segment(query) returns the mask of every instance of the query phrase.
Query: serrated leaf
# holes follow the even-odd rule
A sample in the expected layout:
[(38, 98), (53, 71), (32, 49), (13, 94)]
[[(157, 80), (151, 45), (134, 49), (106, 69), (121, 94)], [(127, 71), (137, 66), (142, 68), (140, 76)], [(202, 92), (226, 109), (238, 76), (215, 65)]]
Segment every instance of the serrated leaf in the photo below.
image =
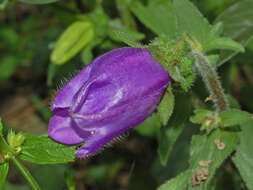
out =
[(0, 189), (2, 189), (4, 185), (5, 184), (9, 169), (9, 163), (3, 163), (5, 164), (0, 164)]
[(234, 157), (233, 156), (233, 161), (238, 169), (240, 174), (249, 190), (253, 190), (253, 172), (252, 174), (253, 168), (253, 148), (252, 150), (253, 142), (252, 136), (253, 132), (253, 122), (251, 121), (249, 122), (248, 122), (243, 125), (241, 125), (242, 131), (240, 134), (240, 144)]
[[(253, 1), (251, 0), (241, 0), (234, 4), (224, 11), (221, 15), (217, 17), (215, 23), (220, 22), (224, 23), (223, 24), (224, 30), (224, 35), (230, 37), (234, 40), (241, 43), (245, 47), (252, 37), (253, 33)], [(218, 65), (221, 65), (230, 59), (238, 53), (238, 51), (236, 52), (223, 52), (222, 54), (222, 58), (219, 63)]]
[(94, 37), (94, 31), (93, 24), (87, 20), (83, 21), (77, 21), (70, 25), (63, 33), (59, 38), (57, 41), (53, 51), (51, 55), (51, 61), (55, 64), (63, 64), (66, 62), (78, 53), (83, 48), (91, 42)]
[(244, 47), (240, 44), (229, 38), (223, 37), (218, 37), (208, 42), (207, 46), (206, 44), (206, 48), (207, 52), (209, 50), (217, 49), (230, 50), (238, 52), (244, 52)]
[(188, 184), (187, 184), (189, 180), (189, 179), (191, 176), (191, 171), (189, 170), (187, 170), (185, 171), (174, 178), (166, 182), (157, 189), (160, 190), (186, 190)]
[(232, 110), (225, 111), (220, 113), (220, 117), (222, 126), (226, 127), (231, 126), (241, 125), (250, 120), (253, 120), (253, 115), (245, 111), (243, 111), (236, 109), (230, 109)]
[(22, 146), (22, 150), (19, 158), (33, 163), (40, 164), (50, 164), (65, 163), (69, 162), (74, 161), (75, 157), (74, 154), (75, 150), (75, 146), (71, 146), (60, 144), (56, 142), (55, 142), (46, 136), (44, 135), (40, 136), (30, 135), (25, 135), (25, 141)]
[(139, 20), (148, 28), (152, 30), (155, 34), (159, 35), (166, 36), (172, 39), (177, 36), (177, 23), (176, 16), (173, 11), (173, 7), (171, 2), (166, 0), (159, 0), (161, 1), (155, 0), (157, 1), (153, 0), (151, 2), (150, 0), (148, 6), (143, 6), (140, 2), (136, 2), (132, 4), (131, 9), (132, 11)]
[(210, 182), (215, 174), (216, 170), (221, 166), (225, 159), (227, 159), (236, 148), (239, 141), (239, 139), (237, 133), (218, 129), (214, 130), (210, 135), (197, 135), (193, 136), (191, 145), (190, 154), (190, 167), (192, 172), (192, 176), (201, 166), (200, 165), (200, 161), (206, 161), (210, 162), (208, 168), (208, 175), (206, 180), (201, 182), (199, 185), (193, 186), (192, 185), (192, 181), (189, 181), (189, 185), (190, 189), (195, 189), (208, 190), (210, 183)]
[(57, 1), (60, 1), (58, 0), (18, 0), (21, 2), (31, 4), (44, 4), (53, 3)]
[(173, 147), (180, 135), (184, 129), (185, 125), (184, 124), (190, 115), (191, 111), (191, 107), (190, 102), (187, 98), (188, 94), (179, 93), (175, 93), (175, 102), (176, 102), (174, 111), (172, 115), (172, 116), (167, 124), (167, 127), (164, 127), (159, 131), (158, 138), (159, 143), (158, 148), (158, 154), (162, 165), (166, 165), (167, 162), (169, 158), (170, 154), (173, 149)]
[(165, 92), (162, 98), (160, 103), (157, 108), (159, 116), (161, 121), (164, 126), (166, 125), (169, 119), (172, 114), (174, 107), (175, 102), (175, 98), (172, 91), (172, 88), (169, 87)]

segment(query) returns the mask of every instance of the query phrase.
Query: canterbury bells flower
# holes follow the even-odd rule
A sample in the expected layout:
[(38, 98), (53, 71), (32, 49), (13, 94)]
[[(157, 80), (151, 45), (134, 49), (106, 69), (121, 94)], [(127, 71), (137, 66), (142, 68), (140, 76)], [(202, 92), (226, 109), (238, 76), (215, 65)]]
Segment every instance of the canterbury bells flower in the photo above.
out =
[(140, 123), (152, 113), (158, 104), (163, 93), (170, 80), (169, 75), (161, 65), (155, 60), (147, 49), (126, 47), (113, 50), (97, 58), (83, 69), (60, 89), (56, 95), (51, 105), (51, 109), (53, 114), (49, 122), (48, 134), (53, 139), (64, 144), (78, 144), (82, 143), (82, 145), (76, 152), (77, 157), (82, 158), (94, 154), (105, 145), (129, 129), (134, 127)]

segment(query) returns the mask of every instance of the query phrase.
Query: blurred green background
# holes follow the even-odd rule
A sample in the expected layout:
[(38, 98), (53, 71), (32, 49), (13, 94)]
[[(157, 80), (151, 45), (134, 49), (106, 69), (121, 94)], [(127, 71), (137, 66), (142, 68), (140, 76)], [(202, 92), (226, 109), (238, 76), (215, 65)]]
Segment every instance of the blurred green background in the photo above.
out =
[[(62, 0), (55, 3), (42, 5), (34, 5), (10, 0), (0, 13), (0, 114), (5, 125), (18, 131), (23, 131), (36, 134), (46, 133), (48, 120), (50, 116), (49, 105), (51, 99), (57, 88), (92, 59), (104, 52), (124, 45), (113, 35), (112, 31), (118, 28), (134, 35), (137, 39), (147, 44), (155, 35), (139, 21), (132, 12), (133, 0), (106, 0), (102, 1), (88, 0)], [(44, 166), (27, 164), (44, 190), (57, 190), (70, 189), (75, 186), (77, 190), (153, 190), (166, 179), (173, 177), (187, 166), (188, 149), (191, 135), (197, 131), (196, 127), (190, 124), (186, 128), (183, 133), (177, 141), (166, 166), (160, 165), (157, 149), (158, 144), (156, 118), (153, 117), (135, 130), (131, 131), (127, 137), (110, 148), (87, 160), (78, 160), (67, 165), (56, 165)], [(253, 41), (248, 43), (246, 53), (238, 55), (233, 59), (219, 68), (222, 83), (226, 90), (234, 96), (245, 111), (253, 112), (253, 63)], [(96, 24), (92, 26), (95, 32), (77, 52), (67, 58), (69, 60), (62, 63), (54, 63), (52, 52), (60, 35), (70, 26), (79, 19), (90, 19)], [(238, 0), (194, 0), (193, 2), (208, 19), (212, 23), (218, 15)], [(5, 190), (25, 190), (30, 189), (15, 168), (11, 168)], [(225, 183), (228, 190), (244, 189), (241, 183), (233, 183), (242, 179), (227, 169), (220, 173), (223, 177), (220, 183), (221, 190)], [(194, 88), (202, 98), (207, 95), (203, 88), (203, 84), (197, 81)], [(149, 0), (143, 0), (142, 4), (147, 4)]]

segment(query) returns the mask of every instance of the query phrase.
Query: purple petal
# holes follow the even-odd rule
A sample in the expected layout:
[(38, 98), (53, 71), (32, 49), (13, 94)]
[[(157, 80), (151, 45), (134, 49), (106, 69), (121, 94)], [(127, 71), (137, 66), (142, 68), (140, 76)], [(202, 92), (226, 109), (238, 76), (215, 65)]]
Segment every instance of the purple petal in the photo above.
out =
[[(53, 115), (50, 120), (49, 122), (48, 129), (48, 136), (59, 142), (65, 144), (78, 144), (84, 141), (85, 137), (86, 138), (91, 134), (87, 132), (86, 135), (84, 132), (82, 133), (79, 132), (77, 127), (75, 127), (75, 125), (70, 117), (64, 117), (57, 115)], [(81, 133), (82, 135), (82, 136), (80, 135)]]
[(71, 106), (73, 102), (73, 98), (74, 96), (81, 87), (87, 80), (89, 76), (91, 69), (92, 68), (90, 64), (80, 71), (78, 75), (77, 75), (65, 84), (63, 88), (62, 88), (57, 92), (55, 97), (51, 105), (51, 109), (52, 111), (57, 108), (66, 108)]
[[(77, 126), (81, 128), (87, 124), (89, 129), (93, 133), (85, 141), (83, 146), (76, 151), (76, 156), (80, 158), (86, 157), (94, 154), (106, 144), (111, 142), (115, 138), (121, 135), (130, 128), (135, 126), (143, 121), (146, 117), (148, 115), (155, 109), (155, 106), (158, 102), (160, 94), (158, 91), (156, 94), (152, 94), (145, 98), (136, 99), (133, 101), (107, 111), (102, 117), (98, 117), (101, 115), (90, 115), (85, 118), (75, 119)], [(82, 128), (86, 130), (86, 127)]]

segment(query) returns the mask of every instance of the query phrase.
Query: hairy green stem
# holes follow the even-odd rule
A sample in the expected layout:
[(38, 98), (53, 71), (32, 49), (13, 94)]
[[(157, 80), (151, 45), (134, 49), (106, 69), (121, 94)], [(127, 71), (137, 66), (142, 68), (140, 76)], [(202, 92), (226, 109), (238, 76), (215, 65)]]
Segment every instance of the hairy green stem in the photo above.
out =
[(224, 91), (219, 80), (218, 75), (215, 69), (210, 65), (208, 60), (206, 56), (202, 53), (199, 51), (197, 51), (193, 50), (193, 55), (195, 59), (195, 64), (207, 88), (210, 94), (210, 98), (214, 103), (215, 106), (218, 111), (223, 111), (227, 109), (228, 109), (229, 106), (227, 100), (225, 96)]
[(13, 157), (11, 159), (13, 162), (15, 164), (22, 174), (26, 179), (32, 188), (34, 190), (41, 190), (41, 189), (37, 182), (26, 167), (17, 159), (18, 158)]

